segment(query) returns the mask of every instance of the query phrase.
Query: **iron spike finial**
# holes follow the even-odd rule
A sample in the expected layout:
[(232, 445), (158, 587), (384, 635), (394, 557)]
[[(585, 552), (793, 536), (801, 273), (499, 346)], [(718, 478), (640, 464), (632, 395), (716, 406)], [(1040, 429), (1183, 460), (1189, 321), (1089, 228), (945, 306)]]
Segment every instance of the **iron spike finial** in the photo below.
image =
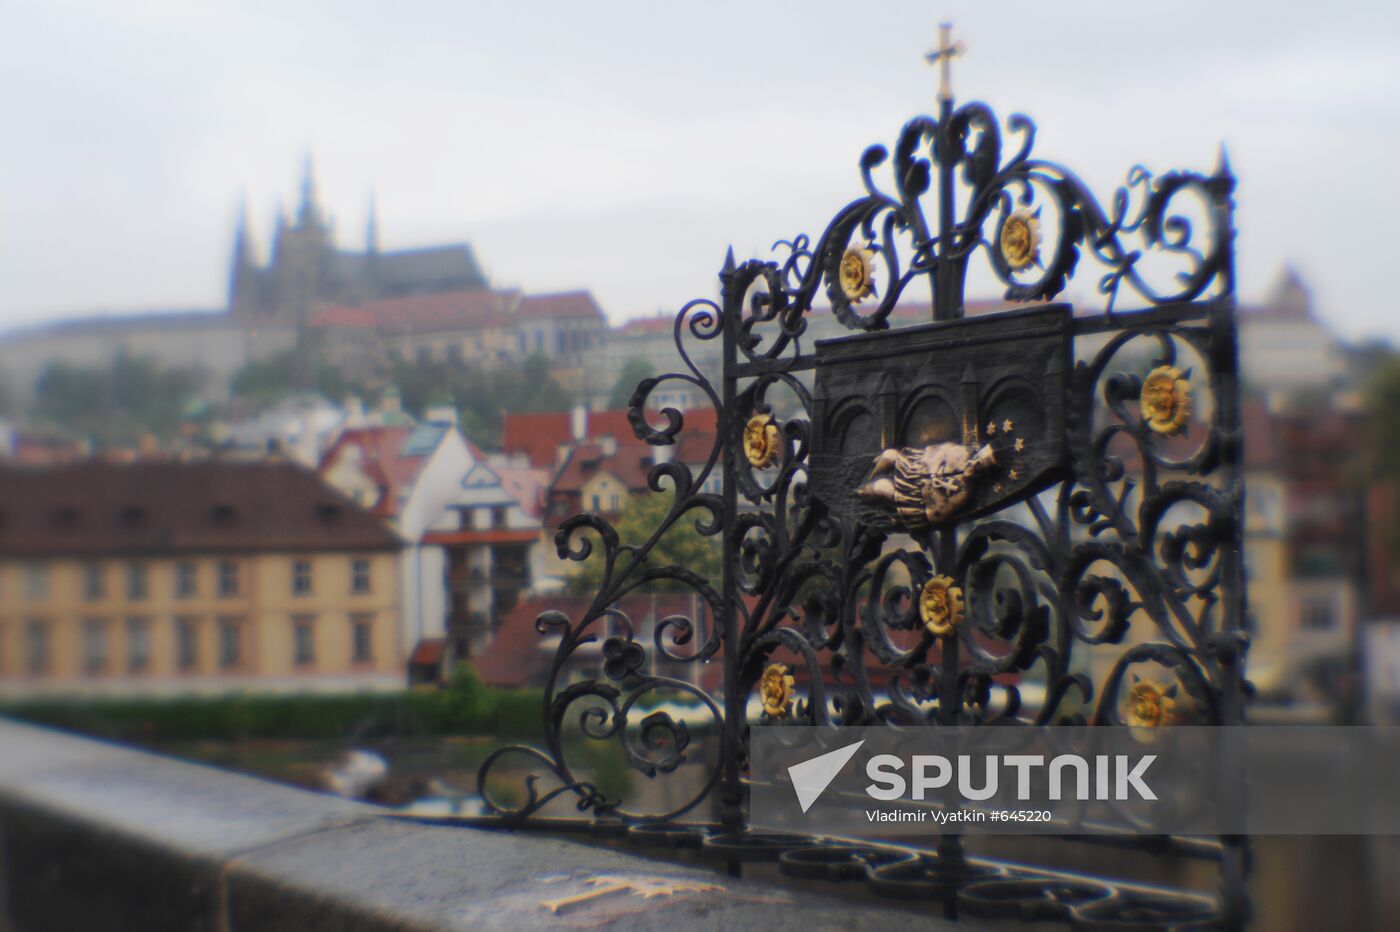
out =
[(1227, 149), (1225, 142), (1222, 140), (1219, 146), (1217, 164), (1214, 173), (1215, 177), (1224, 177), (1228, 176), (1233, 177), (1233, 173), (1230, 166)]
[(940, 77), (937, 97), (939, 101), (952, 101), (951, 78), (952, 58), (962, 56), (966, 51), (966, 46), (961, 40), (952, 42), (952, 23), (946, 22), (939, 25), (939, 49), (926, 53), (926, 61), (931, 65), (936, 64), (940, 65)]

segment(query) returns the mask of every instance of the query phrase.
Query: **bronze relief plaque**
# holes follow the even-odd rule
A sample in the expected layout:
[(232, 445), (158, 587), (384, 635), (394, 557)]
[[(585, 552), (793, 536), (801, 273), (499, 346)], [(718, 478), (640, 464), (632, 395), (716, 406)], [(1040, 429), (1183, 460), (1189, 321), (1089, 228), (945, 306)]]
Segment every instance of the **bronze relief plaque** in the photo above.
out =
[(1067, 376), (1070, 364), (1070, 307), (1053, 305), (817, 342), (814, 403), (815, 434), (809, 477), (811, 492), (833, 512), (879, 530), (916, 531), (978, 517), (1031, 495), (1058, 480), (1065, 460), (1064, 437)]

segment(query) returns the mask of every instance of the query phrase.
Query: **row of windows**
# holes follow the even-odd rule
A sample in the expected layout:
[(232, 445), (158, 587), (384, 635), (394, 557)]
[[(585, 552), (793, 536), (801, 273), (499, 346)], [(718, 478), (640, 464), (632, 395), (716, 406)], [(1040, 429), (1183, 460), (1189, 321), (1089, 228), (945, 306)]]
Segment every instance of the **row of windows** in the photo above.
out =
[[(313, 591), (313, 566), (310, 560), (298, 560), (293, 563), (292, 590), (293, 595), (310, 595)], [(351, 585), (350, 590), (352, 594), (366, 594), (371, 591), (370, 562), (365, 559), (356, 559), (352, 561)]]
[[(598, 494), (591, 495), (590, 510), (594, 512), (601, 512), (603, 508), (604, 497)], [(621, 500), (618, 494), (613, 494), (607, 497), (608, 506), (608, 510), (612, 512), (617, 512), (621, 506)]]
[[(81, 664), (85, 674), (94, 675), (111, 671), (110, 621), (106, 619), (84, 619), (81, 623)], [(52, 622), (32, 618), (23, 625), (24, 671), (31, 676), (50, 672), (52, 665)], [(152, 658), (152, 619), (129, 616), (125, 621), (126, 645), (124, 668), (130, 675), (148, 671)], [(176, 669), (186, 673), (198, 665), (202, 619), (193, 617), (175, 617), (174, 624), (174, 660)], [(218, 666), (226, 670), (238, 667), (243, 662), (244, 618), (220, 617), (215, 622)], [(293, 619), (293, 663), (305, 666), (315, 661), (315, 616), (298, 616)], [(351, 662), (358, 663), (372, 662), (372, 615), (352, 615), (351, 620)]]
[[(140, 561), (126, 564), (124, 575), (126, 599), (139, 602), (149, 597), (148, 566)], [(180, 561), (176, 566), (174, 594), (176, 598), (192, 598), (199, 595), (199, 565), (191, 561)], [(42, 601), (49, 596), (49, 568), (46, 564), (36, 563), (27, 566), (25, 574), (25, 595), (31, 601)], [(83, 571), (83, 592), (85, 600), (96, 601), (105, 597), (107, 589), (106, 565), (99, 563), (87, 563)], [(234, 597), (240, 594), (240, 565), (233, 561), (219, 561), (216, 570), (216, 592), (219, 597)], [(312, 563), (308, 559), (293, 562), (292, 594), (305, 595), (313, 592)], [(370, 565), (368, 559), (354, 559), (352, 563), (351, 594), (365, 594), (371, 591)]]
[[(602, 341), (602, 333), (596, 330), (555, 330), (554, 354), (576, 353), (600, 345)], [(545, 333), (541, 330), (537, 330), (532, 333), (533, 340), (524, 332), (517, 334), (519, 353), (524, 356), (531, 352), (542, 353), (546, 352), (545, 341)]]

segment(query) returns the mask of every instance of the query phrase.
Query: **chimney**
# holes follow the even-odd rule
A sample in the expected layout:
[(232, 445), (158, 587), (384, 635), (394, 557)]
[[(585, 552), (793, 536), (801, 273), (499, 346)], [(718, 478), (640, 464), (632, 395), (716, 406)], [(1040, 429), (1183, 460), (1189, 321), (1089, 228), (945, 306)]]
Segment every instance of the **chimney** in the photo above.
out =
[(579, 442), (586, 438), (588, 431), (588, 408), (586, 403), (580, 402), (573, 407), (570, 413), (570, 421), (571, 435), (574, 442)]
[(457, 409), (453, 404), (444, 403), (431, 405), (425, 413), (424, 420), (430, 424), (450, 426), (457, 426)]

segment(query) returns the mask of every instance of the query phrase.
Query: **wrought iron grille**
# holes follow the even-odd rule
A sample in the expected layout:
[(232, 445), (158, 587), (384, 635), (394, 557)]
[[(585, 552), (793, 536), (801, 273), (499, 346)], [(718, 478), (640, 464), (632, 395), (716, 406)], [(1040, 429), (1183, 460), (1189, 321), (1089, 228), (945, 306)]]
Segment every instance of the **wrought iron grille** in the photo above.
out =
[[(640, 382), (629, 408), (636, 437), (658, 447), (675, 447), (688, 427), (680, 410), (648, 411), (656, 387), (683, 383), (714, 407), (719, 428), (702, 464), (659, 461), (648, 481), (670, 510), (646, 540), (623, 540), (611, 522), (588, 513), (564, 521), (555, 540), (561, 557), (602, 562), (601, 583), (581, 616), (544, 612), (536, 627), (557, 641), (544, 694), (544, 748), (504, 747), (483, 762), (478, 786), (489, 810), (508, 825), (523, 824), (559, 796), (640, 838), (701, 846), (732, 866), (761, 854), (795, 871), (867, 879), (874, 888), (994, 913), (1177, 926), (1244, 922), (1245, 840), (1232, 837), (1206, 844), (1154, 837), (1131, 843), (1219, 860), (1222, 894), (1213, 904), (969, 859), (957, 834), (942, 835), (936, 853), (828, 845), (746, 832), (744, 796), (749, 728), (776, 721), (789, 724), (1242, 723), (1244, 714), (1243, 498), (1233, 263), (1233, 178), (1223, 156), (1213, 173), (1132, 171), (1105, 208), (1070, 170), (1033, 155), (1034, 123), (1014, 114), (1003, 129), (990, 108), (941, 95), (939, 115), (911, 119), (891, 150), (872, 145), (859, 161), (863, 193), (837, 213), (820, 236), (779, 241), (774, 259), (723, 263), (719, 299), (687, 303), (673, 324), (683, 370)], [(659, 781), (677, 774), (700, 727), (721, 738), (700, 779), (658, 812), (637, 808), (577, 776), (562, 734), (573, 715), (586, 738), (614, 742), (632, 767)], [(722, 541), (720, 578), (651, 559), (661, 537), (675, 527)], [(624, 598), (661, 581), (690, 593), (695, 611), (664, 617), (647, 636), (621, 606)], [(1021, 309), (965, 317), (964, 284), (977, 257)], [(1089, 265), (1098, 267), (1095, 311), (1051, 302)], [(523, 755), (534, 768), (512, 804), (497, 798), (502, 761)], [(898, 313), (923, 293), (931, 297), (928, 323), (897, 327)], [(646, 700), (659, 692), (690, 697), (687, 720)], [(718, 689), (677, 670), (720, 668)], [(833, 319), (846, 337), (814, 339)], [(718, 373), (697, 361), (718, 345)], [(714, 822), (680, 826), (687, 814)]]

